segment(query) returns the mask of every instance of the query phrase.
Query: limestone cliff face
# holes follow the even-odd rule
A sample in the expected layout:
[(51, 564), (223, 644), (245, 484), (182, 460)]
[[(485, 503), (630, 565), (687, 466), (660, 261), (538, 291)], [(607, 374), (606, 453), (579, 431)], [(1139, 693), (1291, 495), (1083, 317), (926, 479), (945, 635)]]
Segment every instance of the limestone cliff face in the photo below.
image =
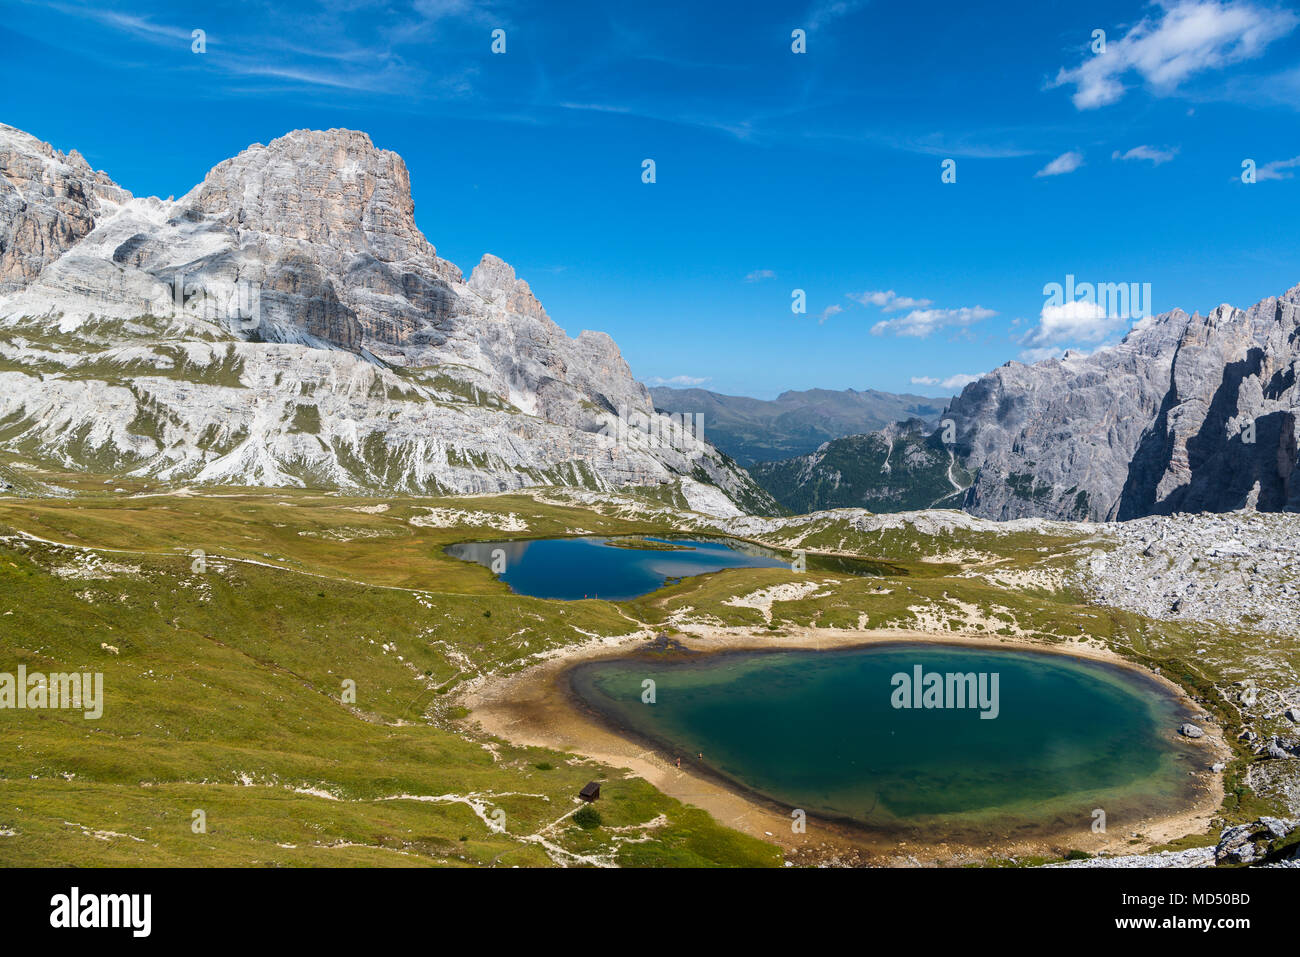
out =
[(0, 237), (0, 295), (21, 288), (38, 276), (44, 268), (92, 231), (97, 219), (130, 197), (128, 193), (115, 185), (104, 173), (94, 172), (76, 150), (65, 156), (45, 143), (0, 123)]
[(1300, 289), (1299, 285), (1281, 297), (1269, 298), (1245, 311), (1225, 305), (1190, 322), (1173, 356), (1169, 387), (1157, 415), (1135, 453), (1118, 512), (1120, 518), (1177, 512), (1223, 511), (1247, 506), (1266, 511), (1300, 510), (1300, 475), (1296, 475), (1299, 393), (1296, 386), (1300, 360)]
[(1040, 517), (1111, 519), (1177, 512), (1226, 511), (1250, 506), (1263, 510), (1300, 509), (1300, 476), (1296, 476), (1300, 361), (1300, 289), (1299, 285), (1282, 296), (1269, 298), (1244, 311), (1224, 304), (1205, 316), (1174, 312), (1140, 322), (1120, 344), (1085, 357), (1074, 355), (1029, 366), (1011, 362), (966, 387), (947, 411), (958, 427), (957, 454), (978, 474), (964, 504), (975, 514), (991, 518)]
[(364, 132), (299, 130), (222, 162), (180, 200), (134, 199), (73, 153), (66, 157), (22, 132), (0, 126), (0, 357), (0, 414), (9, 450), (68, 466), (197, 480), (469, 492), (494, 491), (538, 484), (572, 484), (595, 488), (680, 481), (713, 483), (748, 507), (772, 504), (744, 472), (689, 435), (675, 446), (614, 441), (617, 414), (654, 416), (649, 393), (633, 376), (612, 340), (600, 332), (567, 337), (508, 263), (486, 254), (466, 281), (460, 269), (440, 257), (415, 224), (408, 170), (397, 154), (376, 148)]
[(262, 285), (267, 337), (291, 339), (300, 332), (355, 352), (370, 342), (381, 350), (406, 351), (437, 340), (437, 327), (452, 316), (457, 298), (450, 286), (461, 281), (460, 270), (440, 259), (416, 226), (407, 170), (399, 155), (375, 148), (366, 134), (347, 130), (311, 131), (297, 130), (267, 145), (256, 145), (215, 167), (198, 187), (179, 201), (180, 215), (226, 234), (239, 278)]

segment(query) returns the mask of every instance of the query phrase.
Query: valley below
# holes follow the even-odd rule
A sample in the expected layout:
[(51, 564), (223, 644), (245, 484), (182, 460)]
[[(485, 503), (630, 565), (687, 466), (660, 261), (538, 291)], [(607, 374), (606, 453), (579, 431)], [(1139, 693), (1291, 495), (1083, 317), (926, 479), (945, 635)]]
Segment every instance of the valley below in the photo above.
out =
[[(31, 672), (101, 671), (106, 692), (98, 721), (67, 710), (7, 711), (9, 749), (0, 772), (0, 860), (7, 864), (154, 865), (431, 865), (672, 866), (1101, 864), (1136, 854), (1153, 863), (1181, 854), (1191, 863), (1240, 863), (1243, 851), (1217, 852), (1224, 829), (1300, 817), (1300, 649), (1281, 624), (1291, 602), (1278, 573), (1294, 571), (1289, 515), (1228, 514), (1154, 526), (1025, 520), (997, 523), (945, 510), (879, 515), (848, 509), (780, 518), (720, 517), (680, 507), (662, 487), (606, 492), (552, 487), (474, 497), (368, 496), (297, 489), (148, 488), (144, 482), (71, 473), (32, 474), (66, 495), (0, 497), (0, 632), (13, 660)], [(1169, 747), (1193, 755), (1184, 798), (1157, 814), (1112, 807), (1105, 831), (1094, 830), (1093, 802), (1049, 829), (977, 840), (859, 829), (809, 808), (805, 833), (792, 832), (790, 810), (720, 779), (706, 767), (604, 726), (574, 707), (561, 678), (576, 662), (640, 655), (660, 666), (697, 654), (896, 647), (898, 642), (996, 655), (1047, 651), (1144, 675), (1186, 711), (1153, 729)], [(596, 537), (735, 539), (778, 554), (807, 553), (808, 565), (734, 568), (691, 575), (629, 600), (537, 598), (515, 593), (487, 567), (445, 553), (453, 543)], [(1228, 574), (1240, 575), (1254, 618), (1164, 600), (1165, 593), (1210, 590)], [(1158, 561), (1141, 536), (1173, 549), (1180, 534), (1201, 542), (1205, 560), (1135, 575), (1134, 563)], [(1243, 843), (1260, 861), (1280, 859), (1296, 838), (1292, 825), (1280, 837)], [(816, 569), (818, 554), (869, 561), (869, 576)], [(601, 783), (601, 798), (589, 807), (576, 796), (590, 780)], [(1232, 541), (1266, 559), (1234, 560)]]

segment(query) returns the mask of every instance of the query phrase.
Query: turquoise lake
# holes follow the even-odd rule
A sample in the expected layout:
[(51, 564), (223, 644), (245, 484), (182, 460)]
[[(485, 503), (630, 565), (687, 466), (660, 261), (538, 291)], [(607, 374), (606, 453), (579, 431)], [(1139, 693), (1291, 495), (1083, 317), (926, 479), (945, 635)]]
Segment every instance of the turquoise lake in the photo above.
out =
[(740, 542), (676, 538), (652, 538), (647, 541), (672, 547), (668, 550), (610, 545), (611, 540), (635, 546), (634, 539), (591, 536), (540, 540), (460, 543), (446, 547), (447, 554), (492, 568), (496, 560), (499, 577), (516, 593), (548, 599), (573, 600), (596, 598), (618, 601), (639, 597), (680, 578), (734, 568), (789, 567), (789, 562), (776, 553)]
[[(1195, 784), (1188, 772), (1208, 767), (1208, 754), (1172, 733), (1190, 715), (1166, 689), (1134, 671), (1053, 654), (914, 644), (891, 644), (850, 650), (748, 652), (600, 660), (577, 665), (568, 674), (572, 695), (609, 725), (656, 748), (662, 755), (776, 804), (886, 832), (908, 832), (927, 839), (979, 841), (1035, 836), (1047, 832), (1089, 832), (1095, 808), (1105, 810), (1109, 830), (1134, 829), (1143, 817), (1180, 811), (1193, 801)], [(918, 665), (924, 672), (998, 674), (997, 717), (980, 718), (980, 708), (895, 708), (896, 674), (914, 675)], [(654, 680), (655, 703), (642, 702), (645, 680)]]

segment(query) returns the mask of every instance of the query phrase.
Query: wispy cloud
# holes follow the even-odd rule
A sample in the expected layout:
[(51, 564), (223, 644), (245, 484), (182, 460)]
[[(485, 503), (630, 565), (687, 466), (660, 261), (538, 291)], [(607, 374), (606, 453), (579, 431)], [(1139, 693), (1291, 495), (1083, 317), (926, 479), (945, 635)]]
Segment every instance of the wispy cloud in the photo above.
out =
[(701, 386), (711, 381), (711, 377), (695, 377), (684, 375), (677, 375), (668, 378), (660, 377), (650, 377), (645, 380), (646, 384), (653, 387), (664, 386), (686, 388)]
[(1257, 168), (1256, 173), (1256, 181), (1293, 179), (1295, 174), (1289, 171), (1300, 166), (1300, 156), (1289, 159), (1271, 162)]
[(415, 0), (413, 8), (426, 22), (433, 23), (449, 18), (458, 18), (486, 22), (493, 19), (493, 4), (485, 3), (480, 0)]
[(1108, 43), (1104, 53), (1092, 54), (1075, 68), (1061, 68), (1049, 87), (1074, 86), (1072, 101), (1078, 110), (1096, 109), (1119, 101), (1127, 91), (1124, 78), (1135, 72), (1156, 95), (1171, 95), (1197, 73), (1218, 69), (1260, 56), (1272, 42), (1290, 33), (1300, 20), (1294, 12), (1280, 8), (1265, 7), (1250, 0), (1164, 0), (1157, 16), (1144, 17), (1121, 38)]
[(1157, 149), (1143, 144), (1123, 152), (1117, 150), (1112, 153), (1112, 159), (1128, 161), (1137, 160), (1146, 160), (1157, 166), (1170, 161), (1175, 158), (1178, 152), (1178, 148), (1168, 149)]
[(924, 338), (943, 328), (964, 328), (983, 319), (997, 315), (996, 311), (981, 306), (950, 308), (930, 308), (933, 304), (932, 299), (898, 295), (893, 289), (846, 293), (846, 297), (865, 306), (874, 306), (887, 313), (910, 310), (904, 315), (876, 322), (871, 328), (872, 335), (891, 333), (897, 336)]
[(1235, 103), (1258, 107), (1262, 105), (1279, 105), (1300, 111), (1300, 67), (1293, 67), (1279, 72), (1231, 77), (1216, 96), (1204, 99), (1220, 99)]
[(142, 39), (171, 42), (183, 41), (187, 46), (192, 38), (192, 30), (155, 23), (148, 18), (112, 11), (105, 11), (65, 4), (50, 4), (51, 9), (86, 18), (128, 33)]
[(818, 323), (823, 324), (829, 319), (843, 311), (843, 307), (837, 304), (832, 304), (825, 308), (819, 318)]
[(971, 307), (926, 309), (914, 310), (901, 317), (877, 322), (871, 329), (872, 335), (882, 335), (888, 332), (898, 336), (925, 338), (944, 328), (964, 328), (984, 319), (996, 316), (996, 311), (978, 305)]
[(1063, 154), (1054, 159), (1036, 173), (1034, 177), (1047, 177), (1067, 174), (1075, 171), (1084, 165), (1083, 153), (1071, 151)]
[(866, 6), (866, 0), (823, 0), (812, 7), (804, 19), (807, 28), (810, 32), (818, 30), (837, 20), (856, 12)]
[[(711, 116), (640, 108), (622, 105), (568, 101), (553, 104), (554, 108), (570, 111), (615, 114), (637, 119), (647, 119), (679, 126), (710, 130), (723, 133), (742, 141), (754, 139), (756, 131), (749, 121), (739, 121), (721, 120)], [(551, 104), (539, 103), (538, 107), (545, 108)]]
[(560, 102), (556, 105), (560, 108), (568, 110), (609, 113), (628, 114), (634, 112), (628, 107), (608, 104), (592, 103)]
[(1045, 346), (1025, 349), (1018, 354), (1019, 360), (1027, 364), (1031, 364), (1048, 359), (1060, 358), (1067, 350), (1062, 346)]
[(745, 282), (751, 283), (776, 278), (776, 272), (769, 269), (760, 269), (752, 271), (746, 275)]
[(376, 93), (400, 92), (409, 97), (459, 97), (468, 93), (477, 68), (474, 64), (451, 64), (437, 76), (410, 64), (398, 50), (400, 43), (411, 44), (420, 33), (442, 21), (457, 19), (465, 23), (481, 21), (485, 7), (467, 0), (416, 0), (407, 16), (401, 18), (405, 28), (386, 37), (383, 29), (372, 31), (370, 44), (353, 41), (356, 19), (374, 16), (357, 3), (324, 4), (310, 15), (267, 7), (264, 21), (251, 17), (238, 39), (205, 27), (202, 16), (186, 26), (172, 25), (151, 17), (101, 10), (80, 3), (62, 2), (43, 4), (52, 11), (96, 25), (152, 47), (189, 52), (194, 28), (204, 28), (206, 51), (193, 62), (232, 79), (256, 79), (278, 82), (284, 86)]
[(848, 293), (846, 297), (865, 306), (871, 305), (880, 308), (887, 313), (904, 309), (923, 308), (932, 305), (932, 300), (898, 295), (894, 290), (875, 290), (859, 293)]
[(932, 133), (913, 135), (900, 134), (892, 129), (845, 132), (841, 130), (803, 130), (800, 135), (805, 139), (860, 143), (870, 143), (904, 152), (949, 158), (994, 159), (1019, 158), (1034, 155), (1039, 151), (1018, 146), (1011, 142), (998, 142), (1015, 134), (999, 130), (958, 134)]

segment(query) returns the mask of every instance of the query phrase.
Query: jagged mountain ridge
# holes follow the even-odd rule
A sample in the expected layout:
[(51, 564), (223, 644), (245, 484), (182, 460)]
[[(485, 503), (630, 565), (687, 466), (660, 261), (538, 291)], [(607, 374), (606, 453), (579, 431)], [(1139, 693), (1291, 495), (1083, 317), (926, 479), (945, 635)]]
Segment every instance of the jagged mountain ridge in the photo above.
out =
[[(1176, 310), (1138, 322), (1118, 344), (1087, 355), (1076, 352), (1030, 365), (1011, 361), (968, 385), (952, 400), (925, 446), (946, 443), (955, 456), (951, 474), (941, 456), (917, 454), (914, 492), (941, 487), (946, 472), (968, 487), (963, 496), (935, 504), (959, 505), (977, 516), (1001, 520), (1032, 517), (1100, 521), (1179, 512), (1300, 511), (1300, 478), (1297, 474), (1300, 397), (1300, 286), (1243, 310), (1223, 304), (1204, 316)], [(898, 428), (833, 441), (814, 454), (784, 463), (762, 463), (751, 469), (756, 479), (788, 507), (865, 506), (891, 512), (905, 507), (896, 472), (881, 467), (881, 455), (898, 439)]]
[(978, 471), (964, 506), (975, 514), (990, 518), (1047, 517), (1105, 520), (1182, 512), (1224, 512), (1248, 507), (1270, 512), (1300, 510), (1300, 483), (1294, 480), (1297, 463), (1297, 371), (1300, 367), (1300, 285), (1278, 297), (1270, 297), (1245, 310), (1222, 304), (1204, 316), (1177, 310), (1138, 322), (1119, 344), (1085, 356), (1074, 354), (1028, 366), (1012, 361), (967, 386), (944, 414), (956, 423), (957, 451), (967, 467)]
[(593, 331), (569, 339), (508, 264), (486, 254), (466, 281), (459, 267), (440, 258), (416, 225), (405, 163), (360, 132), (299, 130), (222, 162), (181, 199), (135, 198), (74, 152), (66, 155), (12, 127), (0, 126), (0, 446), (20, 456), (65, 467), (187, 481), (472, 493), (548, 484), (601, 488), (678, 482), (702, 505), (766, 509), (771, 503), (742, 470), (687, 434), (667, 443), (614, 441), (616, 415), (654, 416), (649, 393), (633, 376), (610, 337)]

